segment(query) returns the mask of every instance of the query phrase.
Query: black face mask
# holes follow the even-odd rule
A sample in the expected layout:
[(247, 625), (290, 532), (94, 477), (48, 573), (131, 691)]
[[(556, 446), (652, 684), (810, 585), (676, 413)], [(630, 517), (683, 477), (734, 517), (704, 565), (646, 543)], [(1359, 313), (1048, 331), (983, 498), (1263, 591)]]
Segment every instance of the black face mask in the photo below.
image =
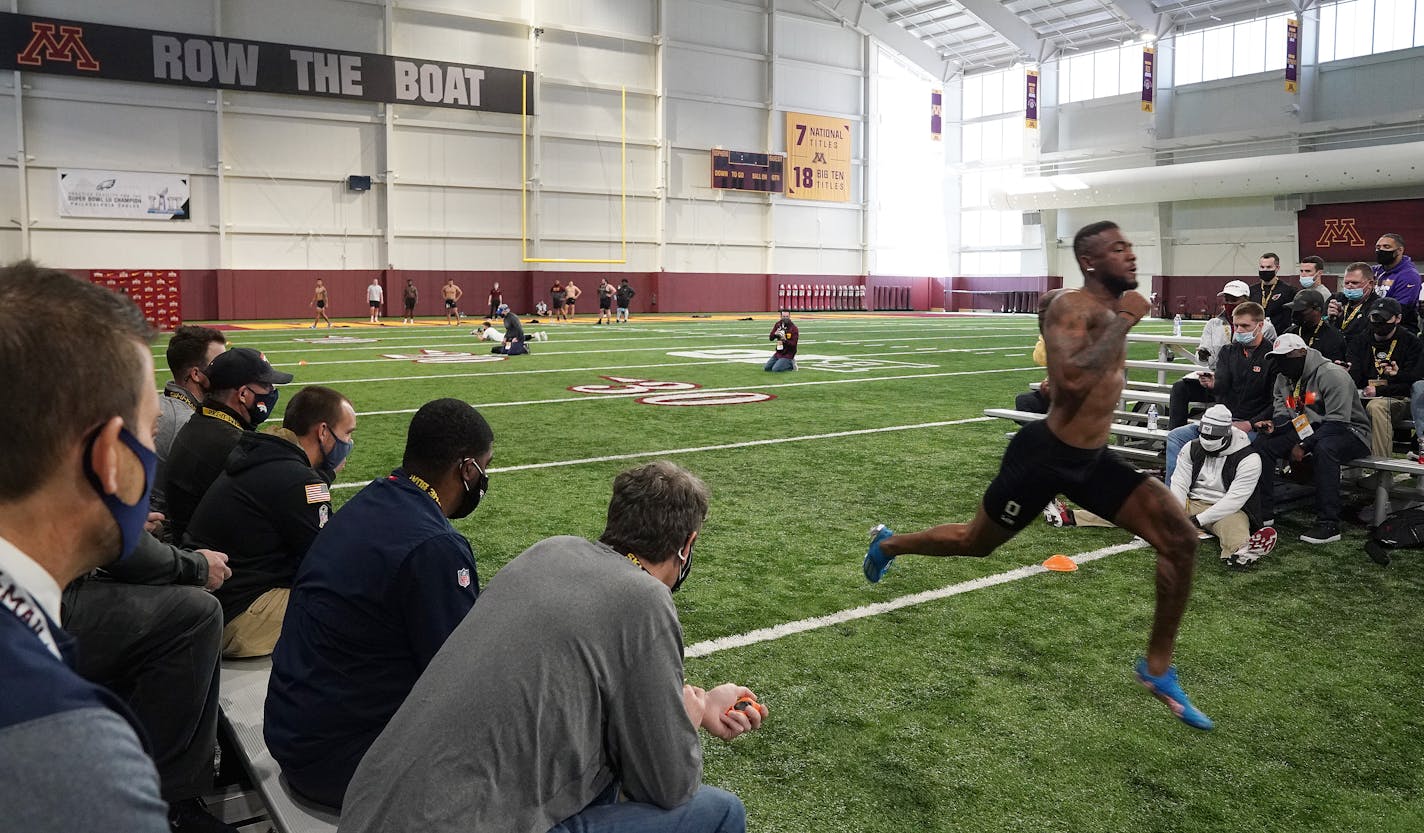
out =
[(485, 472), (475, 463), (476, 467), (480, 472), (480, 476), (473, 489), (469, 482), (461, 478), (465, 492), (459, 504), (452, 513), (447, 516), (451, 519), (462, 519), (470, 515), (479, 504), (489, 487), (489, 479)]
[(1388, 339), (1394, 332), (1399, 322), (1389, 323), (1391, 322), (1374, 322), (1372, 326), (1376, 339), (1382, 341)]
[(690, 573), (693, 559), (693, 546), (689, 545), (686, 558), (682, 561), (677, 578), (671, 588), (671, 592), (676, 592), (682, 585)]
[(1264, 281), (1268, 281), (1274, 278), (1276, 274), (1276, 270), (1259, 270), (1258, 273), (1259, 278)]
[(1394, 262), (1397, 253), (1394, 251), (1380, 250), (1376, 250), (1376, 259), (1379, 264), (1383, 266), (1387, 266)]
[(1299, 311), (1292, 312), (1291, 322), (1298, 327), (1306, 325), (1306, 320), (1303, 312)]
[(1275, 359), (1275, 368), (1277, 372), (1282, 374), (1293, 380), (1298, 380), (1302, 377), (1305, 361), (1305, 356), (1296, 357), (1282, 356), (1277, 356)]

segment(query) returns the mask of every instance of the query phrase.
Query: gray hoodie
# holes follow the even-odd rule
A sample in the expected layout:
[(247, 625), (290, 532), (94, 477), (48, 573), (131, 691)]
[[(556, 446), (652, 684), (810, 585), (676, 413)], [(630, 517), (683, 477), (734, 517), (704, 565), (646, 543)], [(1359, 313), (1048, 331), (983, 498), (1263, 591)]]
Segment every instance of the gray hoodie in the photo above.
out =
[[(1305, 411), (1311, 425), (1317, 427), (1326, 422), (1345, 423), (1350, 431), (1368, 446), (1370, 442), (1370, 422), (1358, 392), (1346, 370), (1330, 361), (1314, 348), (1308, 348), (1299, 389), (1306, 402)], [(1274, 381), (1273, 400), (1275, 422), (1279, 425), (1293, 419), (1299, 413), (1287, 404), (1287, 397), (1293, 397), (1297, 384), (1282, 374), (1277, 374)], [(1312, 444), (1307, 441), (1307, 448)]]

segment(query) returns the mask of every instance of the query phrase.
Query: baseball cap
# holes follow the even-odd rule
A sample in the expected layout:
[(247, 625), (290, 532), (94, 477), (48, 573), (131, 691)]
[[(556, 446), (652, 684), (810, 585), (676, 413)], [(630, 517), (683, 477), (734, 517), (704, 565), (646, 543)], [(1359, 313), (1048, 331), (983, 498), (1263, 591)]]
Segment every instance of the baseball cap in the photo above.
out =
[(1230, 409), (1222, 404), (1216, 404), (1207, 409), (1201, 420), (1199, 428), (1201, 436), (1209, 438), (1219, 438), (1229, 436), (1232, 428), (1233, 419)]
[(1299, 335), (1287, 333), (1279, 336), (1274, 343), (1269, 355), (1284, 355), (1297, 350), (1307, 349), (1307, 345)]
[(213, 390), (231, 390), (253, 382), (275, 385), (285, 384), (294, 380), (292, 374), (275, 370), (262, 353), (254, 349), (237, 347), (228, 350), (214, 358), (205, 371)]
[(1238, 280), (1232, 280), (1226, 284), (1218, 294), (1237, 297), (1248, 297), (1250, 293), (1249, 288), (1244, 281)]
[(1378, 300), (1369, 313), (1369, 320), (1376, 322), (1383, 322), (1393, 317), (1402, 315), (1402, 308), (1399, 302), (1393, 298), (1385, 297)]
[(1308, 308), (1323, 309), (1324, 305), (1322, 296), (1318, 293), (1312, 290), (1297, 293), (1294, 298), (1288, 306), (1293, 311), (1302, 311)]

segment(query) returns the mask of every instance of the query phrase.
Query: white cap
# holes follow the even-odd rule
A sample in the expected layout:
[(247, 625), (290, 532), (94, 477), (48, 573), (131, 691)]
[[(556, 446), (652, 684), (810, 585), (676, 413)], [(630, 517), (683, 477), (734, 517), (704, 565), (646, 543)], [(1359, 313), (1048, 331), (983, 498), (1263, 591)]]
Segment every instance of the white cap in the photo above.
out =
[(1250, 293), (1249, 288), (1245, 282), (1240, 280), (1232, 280), (1225, 285), (1219, 295), (1227, 295), (1235, 297), (1248, 297)]
[(1228, 407), (1222, 404), (1216, 404), (1207, 409), (1200, 422), (1200, 432), (1203, 437), (1214, 438), (1229, 436), (1233, 421), (1232, 413)]
[(1307, 349), (1307, 345), (1299, 335), (1288, 333), (1278, 337), (1274, 343), (1269, 355), (1283, 355), (1298, 350)]

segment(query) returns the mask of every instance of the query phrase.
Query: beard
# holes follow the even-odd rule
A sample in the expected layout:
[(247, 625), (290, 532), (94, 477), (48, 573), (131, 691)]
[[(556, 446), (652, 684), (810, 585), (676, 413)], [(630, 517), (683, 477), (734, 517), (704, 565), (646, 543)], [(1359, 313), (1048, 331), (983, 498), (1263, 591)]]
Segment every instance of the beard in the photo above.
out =
[(1119, 296), (1127, 291), (1138, 288), (1138, 282), (1134, 276), (1121, 277), (1104, 275), (1101, 279), (1103, 285), (1107, 288), (1115, 295)]

